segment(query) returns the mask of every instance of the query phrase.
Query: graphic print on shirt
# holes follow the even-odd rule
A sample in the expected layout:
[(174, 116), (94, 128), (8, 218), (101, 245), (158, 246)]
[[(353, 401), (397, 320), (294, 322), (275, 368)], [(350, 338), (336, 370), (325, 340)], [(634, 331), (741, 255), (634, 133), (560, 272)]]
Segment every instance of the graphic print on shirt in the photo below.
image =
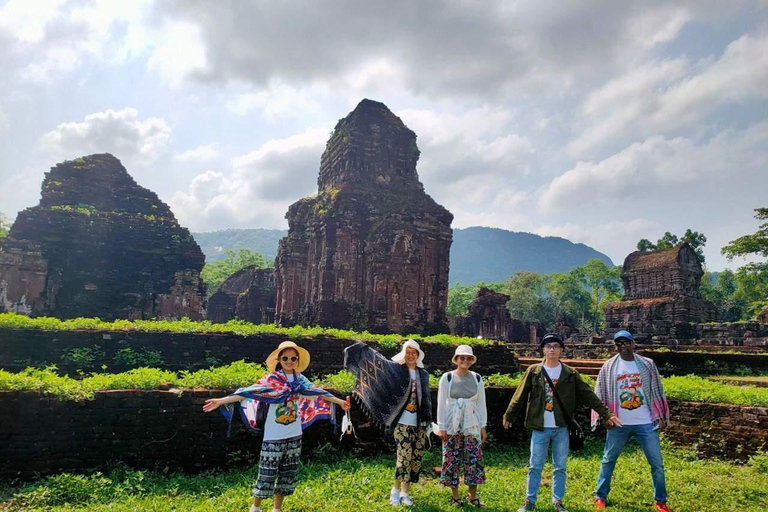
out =
[(289, 425), (295, 422), (298, 416), (298, 397), (291, 397), (284, 403), (278, 404), (275, 413), (275, 422), (284, 425)]
[[(545, 388), (545, 404), (544, 409), (549, 412), (553, 412), (554, 397), (553, 392), (549, 385), (549, 383), (545, 380), (544, 384)], [(556, 379), (552, 379), (553, 384), (556, 385), (559, 379), (555, 378)]]
[(640, 408), (645, 402), (645, 398), (642, 391), (642, 376), (638, 373), (618, 373), (616, 377), (616, 381), (619, 391), (620, 408), (628, 410), (632, 410)]
[(418, 408), (417, 405), (417, 394), (416, 383), (414, 379), (411, 379), (411, 393), (407, 404), (405, 409), (407, 412), (416, 413)]

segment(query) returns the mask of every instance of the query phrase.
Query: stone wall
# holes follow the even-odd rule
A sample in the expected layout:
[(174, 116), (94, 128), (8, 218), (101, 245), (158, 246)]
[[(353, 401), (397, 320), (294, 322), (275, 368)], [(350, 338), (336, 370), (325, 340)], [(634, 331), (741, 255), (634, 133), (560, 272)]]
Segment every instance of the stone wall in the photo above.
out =
[[(0, 425), (0, 478), (32, 478), (63, 471), (105, 470), (119, 461), (136, 468), (193, 472), (242, 464), (253, 465), (258, 458), (260, 440), (246, 432), (239, 419), (234, 420), (231, 437), (226, 437), (227, 424), (218, 412), (206, 414), (200, 409), (206, 398), (224, 395), (224, 391), (190, 391), (179, 395), (170, 391), (134, 391), (100, 391), (94, 400), (78, 402), (64, 401), (30, 392), (0, 392), (0, 405), (4, 418)], [(675, 442), (695, 446), (701, 455), (743, 459), (768, 444), (768, 409), (671, 401), (673, 422), (666, 435)], [(353, 447), (369, 454), (391, 449), (390, 437), (370, 424), (358, 407), (353, 407), (353, 420), (360, 438), (356, 442), (347, 437), (341, 442), (327, 422), (319, 422), (305, 431), (304, 450), (309, 451), (320, 444), (329, 443), (342, 452)], [(528, 434), (519, 420), (509, 432), (501, 429), (501, 417), (513, 393), (514, 388), (488, 388), (487, 395), (489, 416), (488, 429), (493, 443), (527, 443)], [(588, 435), (603, 435), (589, 433), (587, 411), (582, 409), (577, 416)]]
[(209, 298), (207, 312), (207, 319), (214, 323), (225, 323), (234, 318), (256, 324), (273, 323), (275, 310), (275, 282), (274, 269), (270, 268), (258, 269), (254, 266), (248, 266), (234, 273), (221, 284), (216, 292)]
[[(112, 332), (90, 331), (55, 331), (0, 329), (0, 368), (12, 371), (18, 371), (30, 365), (56, 364), (60, 370), (72, 373), (76, 368), (62, 359), (62, 355), (75, 348), (89, 347), (95, 353), (103, 354), (93, 364), (93, 371), (106, 364), (110, 373), (127, 369), (115, 364), (114, 359), (119, 350), (129, 348), (138, 354), (144, 351), (160, 352), (164, 364), (154, 366), (174, 370), (194, 370), (241, 360), (262, 363), (286, 336), (268, 334), (246, 337), (234, 334), (153, 333), (116, 331)], [(309, 373), (316, 374), (334, 373), (343, 368), (343, 349), (354, 342), (326, 336), (316, 336), (311, 339), (295, 340), (310, 352), (312, 358)], [(479, 362), (472, 368), (483, 374), (502, 373), (515, 373), (519, 367), (512, 352), (503, 344), (474, 347)], [(430, 371), (450, 369), (455, 347), (434, 343), (422, 343), (425, 354), (425, 364)], [(384, 354), (390, 356), (396, 353), (396, 349), (384, 349), (372, 344)]]

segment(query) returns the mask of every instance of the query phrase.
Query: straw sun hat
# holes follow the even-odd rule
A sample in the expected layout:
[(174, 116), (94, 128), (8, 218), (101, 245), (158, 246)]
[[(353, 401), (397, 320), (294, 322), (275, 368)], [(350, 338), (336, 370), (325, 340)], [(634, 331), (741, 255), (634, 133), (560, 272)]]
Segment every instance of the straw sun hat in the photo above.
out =
[(279, 356), (281, 352), (287, 349), (294, 349), (298, 354), (299, 358), (295, 371), (302, 372), (309, 366), (310, 360), (310, 355), (307, 350), (298, 346), (292, 341), (284, 341), (268, 356), (265, 363), (270, 372), (274, 372), (279, 361)]

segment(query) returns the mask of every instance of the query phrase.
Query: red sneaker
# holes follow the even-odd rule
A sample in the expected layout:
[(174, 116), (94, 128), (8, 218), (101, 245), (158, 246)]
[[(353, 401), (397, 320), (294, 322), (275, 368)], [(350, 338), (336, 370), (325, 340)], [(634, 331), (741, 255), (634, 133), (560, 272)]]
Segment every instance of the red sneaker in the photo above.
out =
[(594, 508), (597, 510), (604, 510), (606, 507), (606, 502), (604, 499), (600, 498), (595, 498), (594, 503)]
[(658, 512), (671, 512), (669, 508), (668, 507), (666, 502), (656, 502), (654, 506), (655, 511)]

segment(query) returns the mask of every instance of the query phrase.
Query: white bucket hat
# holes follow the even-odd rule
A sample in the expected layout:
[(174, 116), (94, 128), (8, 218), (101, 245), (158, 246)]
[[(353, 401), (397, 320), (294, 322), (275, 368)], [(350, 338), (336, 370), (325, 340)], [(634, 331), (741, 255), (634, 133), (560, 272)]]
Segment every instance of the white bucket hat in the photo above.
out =
[(452, 363), (456, 364), (456, 357), (462, 355), (467, 356), (471, 356), (473, 360), (472, 362), (473, 364), (477, 361), (477, 357), (473, 353), (473, 351), (471, 347), (467, 345), (458, 345), (452, 358)]
[(404, 342), (403, 346), (400, 352), (392, 357), (391, 360), (399, 364), (405, 364), (405, 357), (406, 349), (410, 347), (416, 350), (419, 354), (417, 362), (417, 366), (420, 368), (424, 368), (423, 364), (424, 354), (419, 345), (414, 339), (409, 339)]

